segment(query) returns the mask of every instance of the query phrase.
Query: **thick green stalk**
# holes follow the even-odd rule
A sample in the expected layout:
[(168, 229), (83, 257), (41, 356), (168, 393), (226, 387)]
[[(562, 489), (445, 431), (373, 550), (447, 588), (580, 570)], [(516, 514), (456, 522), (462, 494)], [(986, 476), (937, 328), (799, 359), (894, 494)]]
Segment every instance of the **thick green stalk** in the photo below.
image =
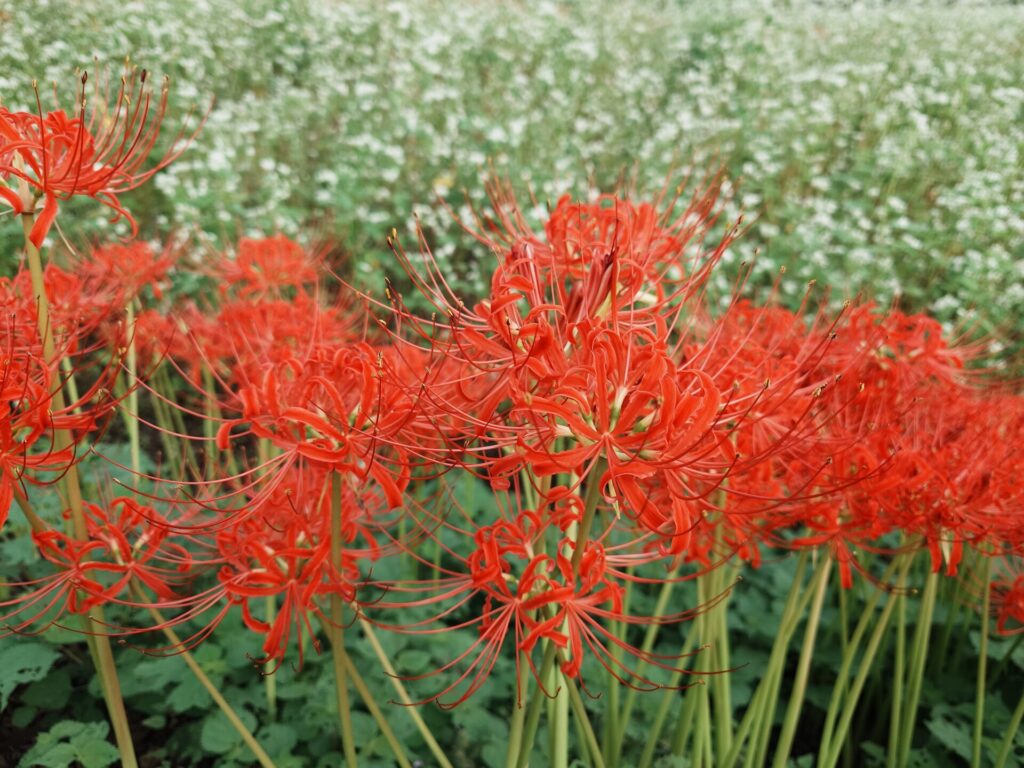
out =
[(997, 756), (994, 768), (1003, 768), (1005, 767), (1014, 743), (1018, 735), (1022, 720), (1024, 717), (1024, 694), (1023, 692), (1021, 698), (1011, 718), (1011, 720)]
[[(330, 596), (330, 605), (331, 619), (329, 623), (328, 633), (332, 647), (332, 658), (335, 674), (339, 722), (347, 768), (355, 768), (357, 763), (348, 692), (348, 680), (344, 649), (343, 608), (341, 596), (335, 593)], [(332, 566), (339, 578), (343, 568), (342, 559), (342, 476), (336, 471), (331, 474), (331, 530), (330, 553)]]
[(887, 765), (895, 765), (899, 745), (902, 714), (904, 681), (906, 677), (906, 597), (901, 585), (897, 593), (892, 597), (896, 602), (897, 622), (896, 631), (895, 666), (892, 682), (892, 687), (889, 738), (887, 749)]
[(917, 712), (923, 681), (924, 670), (928, 652), (928, 643), (936, 597), (938, 581), (938, 574), (930, 569), (926, 580), (910, 657), (910, 672), (907, 684), (907, 696), (901, 729), (900, 749), (897, 754), (897, 767), (902, 768), (908, 764), (915, 726), (917, 721)]
[[(653, 758), (654, 751), (658, 743), (673, 701), (677, 696), (677, 688), (684, 672), (677, 670), (672, 673), (669, 684), (662, 696), (662, 700), (651, 727), (639, 764), (639, 768), (649, 768)], [(680, 657), (686, 656), (697, 637), (697, 629), (696, 622), (691, 622), (690, 628), (680, 650)]]
[(825, 566), (819, 572), (810, 614), (807, 621), (804, 638), (795, 678), (773, 763), (773, 768), (784, 768), (788, 760), (806, 692), (806, 686), (827, 587), (832, 558), (825, 558)]
[(732, 768), (753, 725), (758, 732), (760, 728), (760, 717), (774, 673), (784, 662), (790, 639), (812, 593), (803, 587), (803, 577), (808, 558), (808, 550), (803, 550), (799, 555), (796, 568), (782, 613), (769, 659), (762, 675), (761, 680), (753, 694), (735, 734), (732, 747), (722, 763), (722, 768)]
[(895, 602), (890, 596), (879, 618), (860, 663), (857, 675), (844, 701), (843, 711), (838, 723), (827, 757), (817, 768), (834, 768), (840, 757), (845, 739), (858, 701), (882, 638), (886, 632)]
[[(137, 768), (137, 760), (109, 639), (105, 633), (102, 609), (98, 606), (90, 610), (85, 620), (87, 641), (99, 676), (123, 767)], [(33, 222), (31, 214), (22, 217), (26, 254), (37, 310), (37, 319), (45, 361), (52, 362), (57, 357), (52, 330), (40, 252), (29, 238)], [(69, 465), (63, 479), (63, 486), (67, 497), (74, 537), (80, 541), (87, 541), (88, 535), (77, 464), (73, 460)], [(56, 429), (53, 437), (55, 451), (61, 451), (71, 448), (74, 442), (69, 430)], [(66, 406), (62, 387), (58, 386), (51, 395), (53, 411), (63, 411)]]
[[(613, 736), (609, 751), (606, 755), (606, 760), (612, 765), (617, 765), (619, 753), (621, 752), (626, 730), (630, 721), (637, 694), (637, 688), (631, 686), (626, 693), (622, 708), (617, 718), (617, 727)], [(664, 614), (677, 582), (678, 567), (672, 570), (668, 578), (661, 586), (654, 610), (653, 615), (660, 616)], [(652, 650), (662, 624), (655, 622), (648, 626), (641, 648), (642, 652), (637, 667), (637, 672), (642, 672), (646, 664), (645, 659)]]
[(347, 673), (377, 724), (389, 745), (397, 762), (401, 768), (412, 768), (411, 764), (387, 720), (362, 677), (343, 648), (337, 650), (344, 662)]
[(505, 763), (505, 768), (515, 768), (518, 759), (521, 746), (525, 721), (526, 709), (523, 705), (522, 699), (528, 687), (530, 678), (530, 672), (526, 654), (519, 652), (517, 697), (513, 704), (513, 709), (508, 738)]
[(982, 575), (982, 582), (984, 590), (984, 595), (981, 616), (981, 629), (976, 694), (976, 703), (972, 747), (972, 768), (980, 768), (981, 762), (984, 712), (987, 677), (987, 664), (990, 617), (990, 610), (991, 590), (989, 585), (991, 570), (991, 558), (986, 555)]
[(137, 476), (141, 467), (141, 457), (140, 434), (138, 418), (139, 412), (139, 404), (137, 378), (136, 321), (134, 299), (129, 299), (126, 308), (126, 320), (128, 341), (127, 352), (127, 363), (129, 378), (127, 396), (127, 411), (125, 415), (129, 438), (131, 467)]
[[(542, 705), (547, 698), (545, 691), (538, 685), (528, 705), (525, 718), (522, 742), (516, 764), (517, 768), (525, 768), (529, 760), (536, 734)], [(554, 666), (556, 647), (548, 642), (538, 673), (538, 679), (545, 680)]]
[[(196, 678), (208, 693), (253, 753), (262, 768), (276, 768), (274, 763), (217, 687), (207, 675), (173, 630), (169, 627), (162, 613), (154, 606), (150, 605), (147, 609), (170, 642), (172, 647), (180, 649), (179, 654)], [(144, 593), (139, 584), (133, 582), (132, 588), (140, 600), (144, 600)]]
[(370, 622), (360, 615), (359, 622), (365, 635), (403, 705), (405, 710), (412, 719), (422, 737), (441, 768), (454, 768), (420, 714), (419, 709), (413, 705), (413, 701), (402, 682), (379, 640)]
[[(854, 660), (866, 632), (874, 618), (875, 609), (883, 593), (881, 589), (875, 589), (868, 599), (861, 613), (861, 617), (856, 626), (848, 644), (847, 651), (843, 658), (832, 693), (822, 732), (819, 753), (819, 764), (823, 764), (831, 745), (840, 706), (846, 692), (846, 687)], [(878, 581), (884, 584), (890, 579), (898, 564), (902, 564), (900, 568), (899, 586), (900, 590), (905, 581), (905, 576), (911, 557), (905, 555), (894, 558)], [(891, 599), (887, 604), (892, 605)]]

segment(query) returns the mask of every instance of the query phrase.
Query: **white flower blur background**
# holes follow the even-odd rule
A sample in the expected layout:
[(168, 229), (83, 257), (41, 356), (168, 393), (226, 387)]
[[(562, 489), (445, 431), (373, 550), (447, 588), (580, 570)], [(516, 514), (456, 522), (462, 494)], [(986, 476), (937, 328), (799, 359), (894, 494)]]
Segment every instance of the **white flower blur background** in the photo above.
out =
[[(835, 298), (863, 292), (886, 304), (898, 295), (907, 310), (927, 309), (945, 322), (991, 335), (992, 349), (1014, 371), (1024, 367), (1024, 7), (991, 3), (893, 4), (579, 0), (575, 2), (308, 0), (6, 0), (0, 8), (0, 99), (9, 106), (29, 106), (31, 79), (58, 82), (66, 104), (72, 98), (75, 68), (116, 67), (125, 56), (173, 81), (172, 111), (216, 102), (195, 145), (151, 185), (126, 199), (150, 236), (189, 232), (195, 242), (226, 242), (241, 234), (276, 231), (332, 237), (367, 285), (394, 268), (384, 240), (392, 227), (411, 233), (417, 216), (431, 244), (467, 293), (479, 288), (483, 255), (438, 202), (442, 198), (458, 213), (487, 208), (483, 182), (491, 172), (507, 177), (537, 214), (566, 191), (580, 198), (627, 180), (640, 196), (657, 194), (667, 181), (725, 166), (734, 192), (728, 215), (744, 214), (751, 230), (734, 248), (719, 278), (727, 287), (737, 264), (758, 252), (757, 275), (767, 284), (785, 264), (784, 294), (795, 301), (810, 278), (832, 287)], [(17, 232), (5, 227), (0, 247), (15, 252)], [(103, 211), (85, 206), (98, 231)]]

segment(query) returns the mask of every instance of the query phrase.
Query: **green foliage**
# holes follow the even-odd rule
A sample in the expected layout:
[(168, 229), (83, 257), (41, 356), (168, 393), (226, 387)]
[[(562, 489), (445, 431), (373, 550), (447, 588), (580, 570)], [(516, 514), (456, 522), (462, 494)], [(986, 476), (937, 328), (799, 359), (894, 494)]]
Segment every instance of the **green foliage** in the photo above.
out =
[(12, 693), (20, 684), (43, 680), (61, 655), (52, 647), (42, 643), (29, 640), (19, 642), (0, 645), (0, 669), (3, 673), (0, 677), (0, 712), (7, 708)]
[(95, 722), (85, 723), (64, 719), (48, 731), (40, 735), (34, 746), (19, 762), (19, 768), (68, 768), (74, 765), (79, 765), (83, 768), (104, 768), (118, 761), (118, 750), (107, 741), (109, 726), (104, 722)]

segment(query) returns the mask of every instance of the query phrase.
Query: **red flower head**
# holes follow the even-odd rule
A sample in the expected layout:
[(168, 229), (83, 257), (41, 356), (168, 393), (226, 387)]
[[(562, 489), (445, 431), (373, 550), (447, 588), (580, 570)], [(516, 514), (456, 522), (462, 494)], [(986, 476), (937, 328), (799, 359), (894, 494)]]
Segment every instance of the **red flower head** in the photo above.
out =
[(37, 201), (43, 197), (44, 205), (30, 234), (31, 243), (40, 247), (57, 214), (58, 202), (79, 195), (91, 197), (114, 211), (114, 220), (126, 218), (134, 234), (138, 226), (119, 199), (120, 195), (141, 185), (180, 155), (190, 141), (182, 132), (152, 167), (142, 170), (159, 139), (167, 104), (168, 88), (166, 80), (156, 103), (147, 82), (147, 72), (129, 68), (121, 78), (118, 93), (111, 104), (108, 83), (98, 83), (87, 100), (87, 75), (83, 74), (76, 113), (70, 115), (61, 108), (44, 113), (37, 91), (38, 113), (13, 111), (0, 106), (0, 177), (18, 180), (18, 190), (0, 183), (0, 195), (18, 214), (34, 214)]

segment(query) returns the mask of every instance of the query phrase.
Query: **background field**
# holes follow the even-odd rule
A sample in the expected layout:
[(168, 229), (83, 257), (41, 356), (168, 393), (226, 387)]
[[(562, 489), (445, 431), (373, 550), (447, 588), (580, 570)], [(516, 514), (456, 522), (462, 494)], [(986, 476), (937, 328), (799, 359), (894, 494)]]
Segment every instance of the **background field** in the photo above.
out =
[[(61, 83), (70, 96), (73, 69), (125, 57), (173, 79), (172, 110), (216, 101), (205, 127), (188, 153), (131, 201), (149, 231), (200, 231), (217, 243), (257, 230), (331, 235), (369, 280), (391, 268), (383, 239), (392, 227), (411, 229), (417, 213), (436, 251), (471, 288), (479, 280), (481, 255), (437, 203), (439, 197), (461, 212), (486, 205), (483, 181), (491, 169), (540, 202), (612, 188), (625, 177), (648, 196), (692, 170), (698, 174), (723, 164), (737, 189), (728, 214), (745, 212), (752, 227), (729, 258), (734, 264), (760, 251), (759, 272), (766, 276), (788, 264), (784, 290), (792, 300), (813, 277), (842, 296), (864, 291), (883, 303), (901, 295), (907, 308), (929, 310), (950, 323), (968, 319), (999, 338), (995, 350), (1019, 362), (1024, 287), (1024, 8), (991, 4), (899, 6), (610, 1), (582, 2), (335, 2), (327, 0), (248, 0), (240, 3), (170, 0), (9, 0), (0, 16), (0, 96), (11, 105), (27, 103), (31, 78)], [(11, 252), (19, 235), (6, 227), (0, 243)]]

